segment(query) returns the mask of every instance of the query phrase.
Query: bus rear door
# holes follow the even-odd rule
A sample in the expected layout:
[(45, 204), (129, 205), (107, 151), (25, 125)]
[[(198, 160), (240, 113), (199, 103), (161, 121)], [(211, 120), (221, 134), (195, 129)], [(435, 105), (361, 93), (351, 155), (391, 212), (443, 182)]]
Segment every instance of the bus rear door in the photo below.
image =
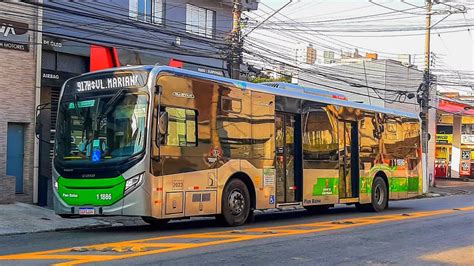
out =
[(339, 162), (340, 166), (339, 189), (339, 199), (348, 198), (355, 198), (359, 196), (359, 138), (358, 121), (345, 121), (339, 120)]

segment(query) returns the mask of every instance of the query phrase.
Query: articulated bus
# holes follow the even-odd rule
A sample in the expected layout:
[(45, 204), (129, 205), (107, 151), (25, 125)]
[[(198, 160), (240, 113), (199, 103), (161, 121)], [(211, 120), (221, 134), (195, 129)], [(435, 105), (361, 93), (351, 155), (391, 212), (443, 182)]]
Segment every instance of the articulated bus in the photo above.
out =
[(137, 216), (150, 224), (159, 225), (170, 220), (198, 216), (216, 216), (230, 226), (240, 225), (253, 218), (254, 210), (296, 206), (318, 211), (332, 207), (336, 204), (353, 204), (364, 210), (381, 211), (388, 207), (388, 200), (409, 198), (420, 194), (422, 190), (420, 132), (419, 119), (414, 114), (362, 104), (324, 94), (277, 86), (255, 84), (171, 67), (151, 66), (140, 66), (111, 69), (85, 74), (68, 80), (62, 88), (57, 119), (53, 166), (53, 182), (56, 213), (65, 218), (110, 215)]

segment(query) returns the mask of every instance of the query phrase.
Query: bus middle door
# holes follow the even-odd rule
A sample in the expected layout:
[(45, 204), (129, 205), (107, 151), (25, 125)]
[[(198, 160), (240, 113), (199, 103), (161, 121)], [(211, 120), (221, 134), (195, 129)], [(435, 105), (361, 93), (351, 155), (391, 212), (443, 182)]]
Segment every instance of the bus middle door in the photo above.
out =
[(301, 198), (300, 191), (302, 180), (302, 174), (301, 147), (301, 133), (301, 119), (299, 115), (284, 113), (277, 113), (275, 117), (276, 145), (276, 203), (290, 203), (298, 201)]

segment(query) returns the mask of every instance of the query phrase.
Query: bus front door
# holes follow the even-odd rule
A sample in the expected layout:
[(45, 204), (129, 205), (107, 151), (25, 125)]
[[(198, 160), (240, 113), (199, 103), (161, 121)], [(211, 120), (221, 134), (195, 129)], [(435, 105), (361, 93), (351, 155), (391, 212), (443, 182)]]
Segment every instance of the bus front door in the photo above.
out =
[(354, 198), (359, 196), (359, 138), (358, 121), (339, 121), (339, 159), (340, 168), (339, 173), (339, 198)]
[(283, 113), (277, 113), (275, 117), (276, 145), (276, 203), (290, 203), (298, 201), (300, 197), (299, 189), (302, 182), (302, 164), (301, 157), (301, 143), (301, 120), (299, 115)]

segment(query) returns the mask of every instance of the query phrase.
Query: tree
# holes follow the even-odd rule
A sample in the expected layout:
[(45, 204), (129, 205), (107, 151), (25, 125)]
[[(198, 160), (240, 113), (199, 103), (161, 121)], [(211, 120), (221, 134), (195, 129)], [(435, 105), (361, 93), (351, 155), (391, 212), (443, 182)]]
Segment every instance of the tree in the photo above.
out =
[(259, 77), (254, 77), (249, 79), (249, 81), (255, 83), (272, 82), (280, 82), (291, 83), (291, 76), (283, 76), (279, 78), (273, 78), (266, 76), (257, 76)]

